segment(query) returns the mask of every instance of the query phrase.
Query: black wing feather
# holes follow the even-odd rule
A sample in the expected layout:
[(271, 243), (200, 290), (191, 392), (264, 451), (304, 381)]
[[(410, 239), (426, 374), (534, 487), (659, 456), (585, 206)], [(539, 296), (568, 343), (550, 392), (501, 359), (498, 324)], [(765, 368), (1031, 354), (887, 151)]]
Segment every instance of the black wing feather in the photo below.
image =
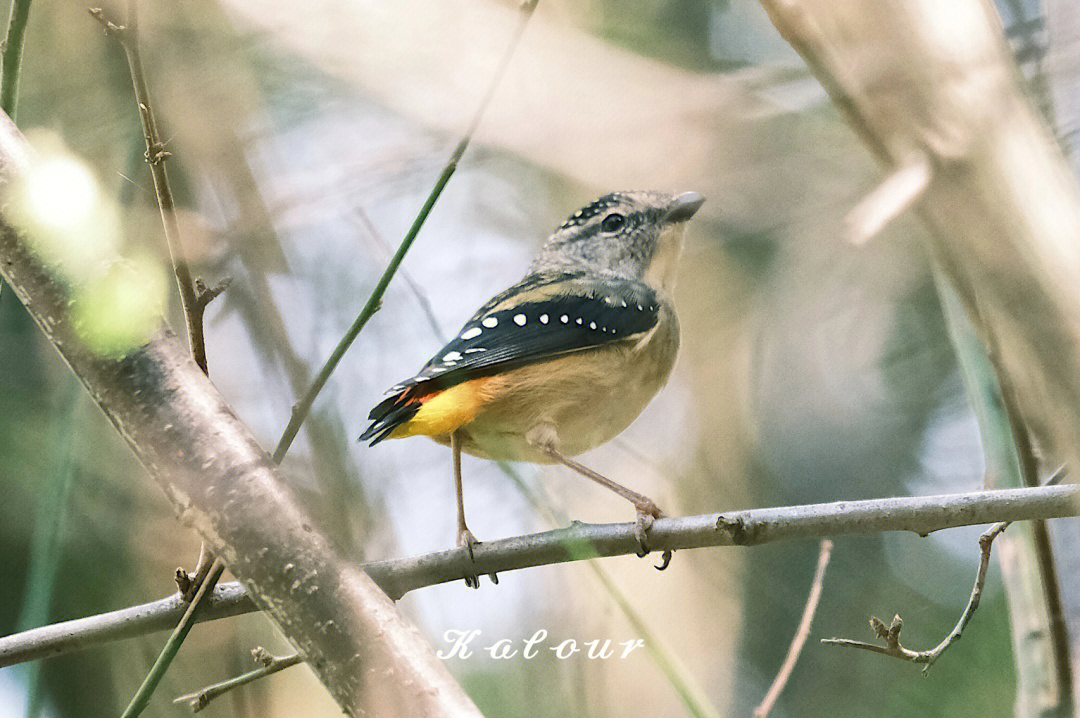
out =
[[(375, 444), (420, 411), (420, 397), (477, 378), (489, 376), (550, 359), (560, 355), (597, 347), (648, 331), (658, 322), (660, 302), (654, 291), (643, 283), (620, 279), (589, 283), (576, 282), (577, 275), (532, 275), (490, 301), (413, 377), (389, 390), (393, 395), (376, 406), (368, 416), (372, 423), (360, 438)], [(565, 292), (543, 290), (558, 282)], [(511, 301), (516, 297), (523, 299), (521, 303)]]

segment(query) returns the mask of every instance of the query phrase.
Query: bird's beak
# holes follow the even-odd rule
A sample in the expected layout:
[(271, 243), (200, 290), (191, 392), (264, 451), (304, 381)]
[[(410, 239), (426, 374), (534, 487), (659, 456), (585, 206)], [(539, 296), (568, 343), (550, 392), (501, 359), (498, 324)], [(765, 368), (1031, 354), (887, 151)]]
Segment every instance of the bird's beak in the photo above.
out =
[(690, 191), (679, 194), (670, 203), (663, 218), (666, 223), (675, 223), (684, 222), (690, 219), (695, 214), (705, 201), (703, 196), (695, 192)]

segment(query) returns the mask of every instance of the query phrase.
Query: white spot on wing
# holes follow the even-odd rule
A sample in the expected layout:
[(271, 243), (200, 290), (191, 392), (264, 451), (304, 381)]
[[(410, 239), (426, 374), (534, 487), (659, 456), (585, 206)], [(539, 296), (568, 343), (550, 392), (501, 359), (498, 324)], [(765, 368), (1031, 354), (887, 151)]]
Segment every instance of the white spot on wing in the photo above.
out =
[(539, 321), (543, 324), (548, 324), (549, 319), (549, 315), (545, 313), (546, 314), (542, 314), (539, 318)]
[(468, 340), (474, 338), (478, 336), (482, 333), (482, 329), (479, 327), (474, 327), (467, 330), (461, 334), (461, 339)]
[(442, 359), (446, 362), (456, 362), (462, 358), (462, 354), (457, 351), (451, 351), (444, 355)]
[(495, 328), (498, 324), (498, 320), (495, 316), (491, 316), (483, 319), (481, 323), (484, 327), (489, 328)]
[(595, 330), (597, 327), (597, 325), (595, 321), (591, 322), (590, 321), (589, 327), (590, 329)]
[(568, 315), (565, 314), (561, 316), (560, 321), (565, 324), (568, 323), (569, 319)]
[(525, 314), (520, 313), (513, 316), (513, 321), (519, 326), (525, 326), (527, 319)]
[(582, 325), (583, 321), (582, 318), (579, 317), (576, 321), (576, 322), (578, 325)]

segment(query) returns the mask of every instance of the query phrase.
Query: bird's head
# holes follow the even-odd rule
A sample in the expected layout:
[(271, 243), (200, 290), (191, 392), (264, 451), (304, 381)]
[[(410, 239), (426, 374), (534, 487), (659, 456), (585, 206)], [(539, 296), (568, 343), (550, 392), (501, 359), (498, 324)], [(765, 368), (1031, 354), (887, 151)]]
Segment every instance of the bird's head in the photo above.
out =
[(585, 270), (639, 280), (666, 291), (672, 289), (686, 221), (690, 219), (706, 200), (694, 191), (675, 195), (661, 192), (627, 191), (605, 195), (572, 215), (552, 234), (543, 247), (533, 265), (533, 271), (576, 271)]

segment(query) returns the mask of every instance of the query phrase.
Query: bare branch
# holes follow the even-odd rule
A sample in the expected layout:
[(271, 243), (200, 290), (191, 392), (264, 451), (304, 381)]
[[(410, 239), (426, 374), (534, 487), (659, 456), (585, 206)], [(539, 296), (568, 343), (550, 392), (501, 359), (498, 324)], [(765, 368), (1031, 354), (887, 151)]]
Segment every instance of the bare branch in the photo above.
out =
[[(921, 535), (960, 526), (1080, 515), (1080, 487), (1072, 485), (997, 490), (935, 496), (878, 499), (760, 509), (655, 520), (649, 535), (657, 550), (676, 550), (714, 546), (753, 545), (783, 541), (903, 530)], [(467, 575), (500, 572), (592, 558), (635, 554), (638, 550), (633, 523), (593, 524), (573, 523), (569, 528), (486, 542), (476, 545), (472, 562), (464, 549), (452, 549), (423, 555), (372, 562), (361, 567), (375, 583), (396, 599), (417, 588), (461, 580)], [(54, 625), (0, 638), (0, 668), (26, 661), (55, 656), (166, 628), (183, 612), (183, 605), (176, 596), (132, 608)], [(256, 610), (237, 583), (218, 587), (200, 620), (213, 620)]]
[(218, 558), (213, 561), (208, 573), (200, 583), (194, 596), (188, 604), (182, 617), (173, 630), (161, 652), (124, 711), (121, 718), (134, 718), (142, 713), (149, 703), (150, 699), (178, 652), (194, 624), (203, 600), (207, 593), (212, 591), (224, 570), (225, 564)]
[(198, 691), (180, 696), (173, 700), (174, 704), (187, 703), (193, 712), (197, 713), (203, 709), (215, 698), (233, 689), (288, 668), (304, 661), (302, 654), (296, 653), (280, 657), (274, 656), (260, 646), (252, 650), (252, 655), (255, 661), (261, 664), (258, 668), (222, 682), (210, 685)]
[(856, 648), (894, 657), (924, 666), (923, 673), (928, 672), (930, 668), (951, 645), (961, 638), (962, 633), (969, 623), (980, 603), (990, 562), (993, 541), (1010, 525), (1011, 521), (1004, 521), (996, 524), (980, 536), (980, 563), (970, 597), (955, 626), (938, 645), (928, 650), (916, 651), (904, 647), (900, 642), (900, 634), (904, 621), (896, 614), (888, 626), (876, 617), (871, 617), (869, 623), (876, 636), (885, 644), (884, 646), (848, 639), (831, 638), (822, 639), (822, 643)]
[(108, 19), (101, 8), (90, 8), (89, 13), (105, 27), (107, 34), (117, 39), (125, 50), (136, 102), (143, 128), (146, 151), (144, 156), (151, 170), (155, 193), (163, 224), (165, 236), (185, 318), (189, 348), (196, 363), (206, 374), (207, 366), (202, 314), (193, 278), (180, 234), (179, 224), (165, 162), (172, 155), (164, 149), (157, 125), (144, 70), (139, 46), (137, 0), (127, 0), (126, 25), (118, 25)]
[(809, 635), (812, 623), (822, 591), (825, 571), (829, 562), (833, 545), (831, 540), (823, 539), (821, 545), (816, 569), (806, 604), (795, 635), (781, 668), (761, 703), (754, 711), (753, 718), (766, 718), (771, 711), (787, 683)]

